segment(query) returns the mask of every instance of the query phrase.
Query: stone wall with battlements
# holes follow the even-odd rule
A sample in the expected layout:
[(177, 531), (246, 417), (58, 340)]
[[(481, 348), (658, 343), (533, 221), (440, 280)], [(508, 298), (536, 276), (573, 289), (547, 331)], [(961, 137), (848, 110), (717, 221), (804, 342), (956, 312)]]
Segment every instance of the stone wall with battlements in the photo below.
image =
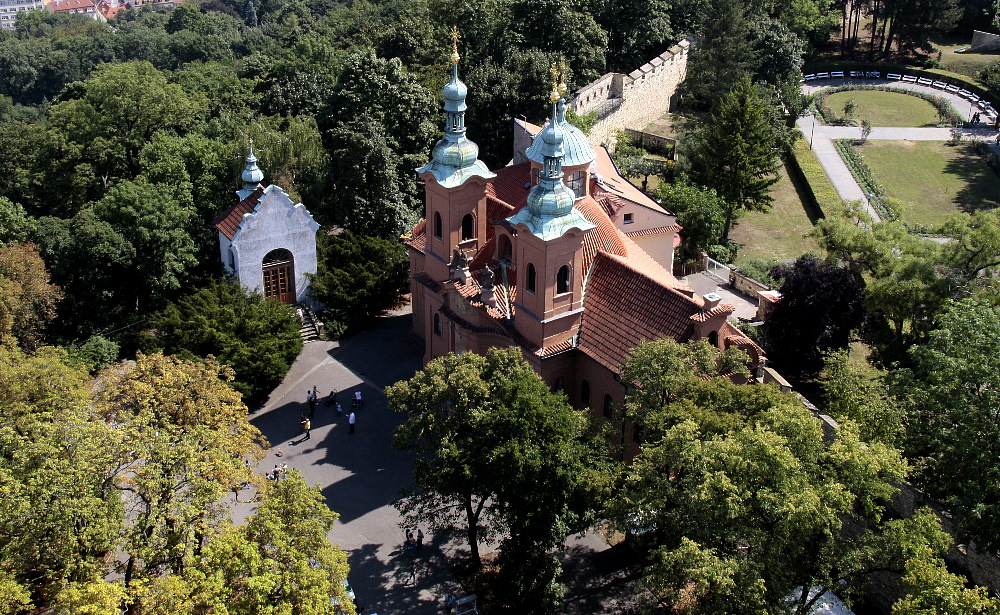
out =
[(671, 110), (677, 88), (685, 77), (691, 40), (686, 39), (627, 75), (619, 73), (608, 73), (579, 90), (568, 106), (578, 114), (583, 115), (593, 112), (597, 114), (598, 121), (593, 127), (589, 136), (592, 144), (613, 146), (617, 131), (626, 128), (641, 129)]

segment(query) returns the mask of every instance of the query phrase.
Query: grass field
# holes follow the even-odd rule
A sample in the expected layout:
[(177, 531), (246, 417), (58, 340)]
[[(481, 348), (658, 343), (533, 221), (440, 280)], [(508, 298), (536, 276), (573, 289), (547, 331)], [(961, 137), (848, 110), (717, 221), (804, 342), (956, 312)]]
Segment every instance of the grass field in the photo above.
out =
[(841, 92), (830, 95), (827, 99), (827, 105), (839, 116), (844, 115), (844, 105), (847, 100), (854, 100), (858, 105), (853, 118), (859, 122), (863, 119), (869, 120), (873, 126), (904, 127), (935, 126), (938, 120), (938, 115), (933, 105), (923, 99), (906, 94), (891, 92), (858, 90)]
[(940, 224), (952, 213), (1000, 207), (1000, 179), (967, 145), (953, 146), (941, 142), (921, 141), (869, 141), (858, 149), (889, 197), (899, 198), (907, 204), (903, 217), (904, 221), (932, 228)]
[(1000, 61), (1000, 53), (995, 52), (989, 53), (955, 53), (956, 48), (968, 47), (971, 43), (971, 38), (967, 40), (942, 39), (932, 41), (941, 53), (940, 65), (942, 69), (975, 78), (978, 72), (990, 64)]
[(767, 258), (795, 258), (807, 252), (819, 252), (818, 243), (812, 238), (803, 236), (812, 229), (813, 220), (804, 208), (803, 199), (786, 169), (782, 168), (781, 180), (770, 189), (775, 202), (770, 212), (766, 213), (751, 212), (741, 218), (730, 234), (732, 240), (743, 245), (738, 254), (739, 259), (756, 257)]

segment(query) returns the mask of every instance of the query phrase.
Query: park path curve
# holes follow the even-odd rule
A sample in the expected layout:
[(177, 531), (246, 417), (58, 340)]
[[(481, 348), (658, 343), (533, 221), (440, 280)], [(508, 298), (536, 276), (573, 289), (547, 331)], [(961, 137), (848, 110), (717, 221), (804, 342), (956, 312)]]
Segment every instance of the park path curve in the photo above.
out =
[[(873, 221), (881, 221), (880, 217), (842, 159), (834, 144), (835, 140), (845, 138), (861, 139), (861, 127), (823, 125), (812, 114), (798, 118), (796, 124), (810, 144), (811, 148), (842, 199), (862, 202)], [(843, 85), (886, 85), (940, 96), (952, 103), (956, 110), (965, 120), (969, 120), (976, 110), (970, 102), (953, 93), (918, 84), (893, 80), (877, 79), (830, 79), (817, 86), (815, 81), (802, 85), (803, 94), (812, 95), (822, 90)], [(873, 127), (868, 139), (879, 140), (946, 141), (952, 137), (951, 128), (917, 127)], [(962, 129), (964, 138), (990, 139), (998, 133), (987, 124), (976, 127)], [(996, 145), (992, 145), (995, 151), (1000, 152)]]

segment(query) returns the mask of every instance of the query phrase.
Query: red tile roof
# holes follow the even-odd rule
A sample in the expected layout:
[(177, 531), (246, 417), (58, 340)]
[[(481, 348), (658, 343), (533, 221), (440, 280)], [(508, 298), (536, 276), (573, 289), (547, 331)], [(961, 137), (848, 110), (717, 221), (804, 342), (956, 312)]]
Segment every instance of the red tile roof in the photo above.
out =
[(420, 220), (414, 228), (408, 237), (404, 237), (404, 243), (421, 252), (426, 248), (426, 220)]
[(638, 231), (626, 232), (626, 235), (631, 238), (647, 236), (657, 234), (676, 233), (684, 228), (677, 224), (672, 224), (672, 225), (653, 228)]
[(623, 258), (602, 253), (597, 254), (591, 274), (588, 279), (584, 304), (584, 314), (579, 340), (579, 349), (615, 373), (630, 351), (642, 341), (669, 337), (684, 342), (692, 336), (694, 329), (691, 317), (700, 312), (700, 306), (689, 296), (672, 287), (663, 284), (638, 270)]
[(91, 0), (53, 0), (49, 6), (53, 12), (93, 9), (95, 7), (95, 3)]
[(258, 186), (246, 199), (235, 205), (218, 216), (213, 221), (213, 225), (231, 241), (238, 230), (244, 215), (254, 211), (264, 191), (263, 187)]
[[(509, 217), (524, 204), (530, 190), (530, 186), (526, 190), (525, 185), (530, 183), (531, 166), (529, 161), (515, 165), (504, 167), (495, 171), (496, 177), (487, 184), (487, 195), (514, 209), (509, 213), (497, 217)], [(496, 220), (491, 215), (490, 220)]]

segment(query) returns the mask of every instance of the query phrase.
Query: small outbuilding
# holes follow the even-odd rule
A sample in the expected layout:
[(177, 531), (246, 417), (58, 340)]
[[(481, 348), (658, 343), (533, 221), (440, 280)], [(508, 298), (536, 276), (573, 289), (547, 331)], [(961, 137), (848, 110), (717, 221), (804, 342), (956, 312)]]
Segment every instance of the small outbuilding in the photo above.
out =
[(309, 279), (307, 273), (316, 274), (317, 268), (316, 234), (320, 226), (302, 203), (295, 203), (278, 185), (262, 186), (263, 173), (259, 168), (251, 145), (242, 176), (244, 187), (236, 193), (240, 201), (218, 216), (213, 222), (219, 233), (220, 253), (223, 264), (227, 272), (236, 276), (241, 286), (288, 304), (308, 303)]

